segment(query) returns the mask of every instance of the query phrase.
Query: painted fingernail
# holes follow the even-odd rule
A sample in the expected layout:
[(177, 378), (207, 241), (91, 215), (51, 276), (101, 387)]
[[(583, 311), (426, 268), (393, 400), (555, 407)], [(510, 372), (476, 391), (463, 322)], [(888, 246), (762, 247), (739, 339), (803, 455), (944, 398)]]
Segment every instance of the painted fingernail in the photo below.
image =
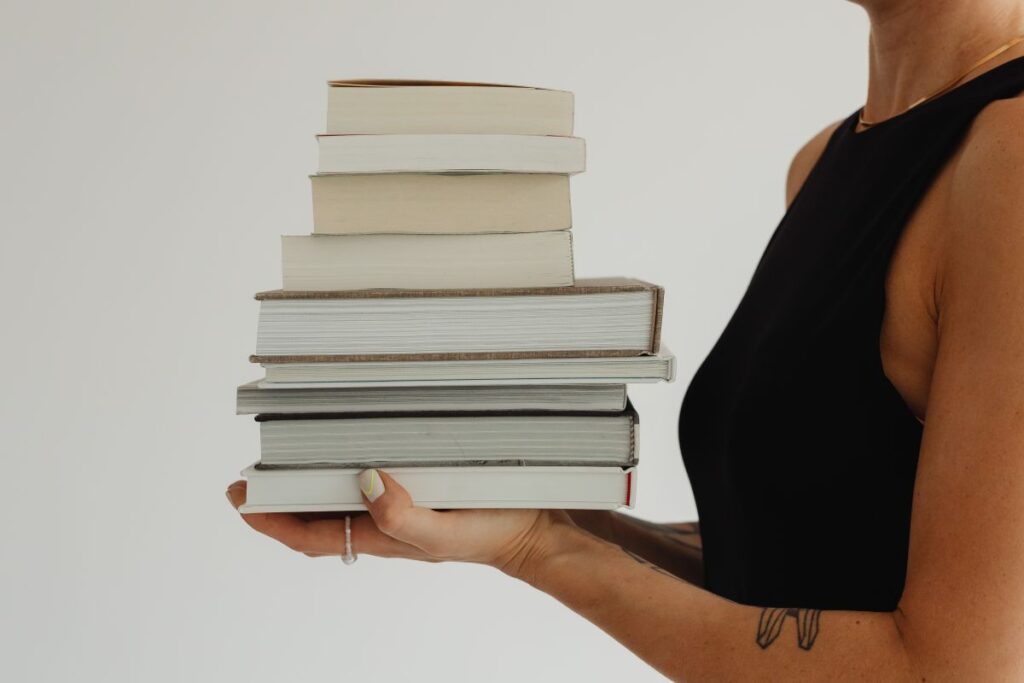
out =
[(379, 497), (385, 493), (385, 488), (382, 480), (377, 470), (364, 470), (359, 477), (361, 491), (370, 502), (375, 502)]

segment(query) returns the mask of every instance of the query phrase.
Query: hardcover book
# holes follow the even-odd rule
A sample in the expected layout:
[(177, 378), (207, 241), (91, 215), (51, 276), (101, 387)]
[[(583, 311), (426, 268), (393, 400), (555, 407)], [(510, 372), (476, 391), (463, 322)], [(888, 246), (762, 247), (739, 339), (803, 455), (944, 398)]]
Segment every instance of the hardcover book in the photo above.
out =
[(255, 354), (250, 360), (260, 363), (412, 360), (471, 360), (535, 358), (631, 356), (658, 352), (664, 291), (656, 285), (626, 278), (580, 279), (572, 287), (439, 290), (275, 291), (256, 294), (261, 303)]
[(377, 467), (476, 465), (572, 465), (631, 466), (636, 463), (636, 413), (629, 405), (626, 410), (614, 413), (551, 411), (503, 411), (335, 413), (313, 413), (294, 415), (256, 415), (261, 428), (261, 467), (286, 467), (337, 466), (364, 468)]
[[(482, 508), (613, 509), (632, 506), (635, 499), (637, 480), (635, 468), (605, 467), (528, 467), (483, 466), (479, 467), (398, 468), (385, 470), (407, 489), (416, 505), (436, 509)], [(331, 468), (309, 469), (263, 469), (256, 465), (241, 472), (248, 481), (247, 501), (240, 509), (241, 513), (356, 511), (365, 510), (358, 484), (359, 469)]]

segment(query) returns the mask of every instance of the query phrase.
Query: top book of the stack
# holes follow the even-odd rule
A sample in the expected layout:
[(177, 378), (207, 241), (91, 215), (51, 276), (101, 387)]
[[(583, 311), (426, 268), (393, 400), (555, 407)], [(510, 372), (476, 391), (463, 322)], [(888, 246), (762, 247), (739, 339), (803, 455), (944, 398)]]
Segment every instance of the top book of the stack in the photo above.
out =
[(572, 136), (574, 100), (572, 92), (529, 87), (480, 83), (403, 80), (329, 80), (326, 134), (429, 134), (444, 133)]

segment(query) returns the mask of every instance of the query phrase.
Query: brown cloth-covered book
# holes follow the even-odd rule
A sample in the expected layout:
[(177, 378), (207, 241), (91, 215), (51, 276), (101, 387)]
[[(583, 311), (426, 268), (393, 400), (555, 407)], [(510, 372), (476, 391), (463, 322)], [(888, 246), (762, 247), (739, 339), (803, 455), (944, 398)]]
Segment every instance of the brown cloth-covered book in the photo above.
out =
[(344, 291), (268, 291), (255, 295), (261, 306), (256, 353), (249, 358), (254, 363), (392, 361), (403, 360), (480, 360), (534, 358), (608, 357), (652, 354), (658, 352), (664, 294), (662, 287), (629, 277), (579, 278), (574, 285), (562, 287), (437, 290), (376, 289)]

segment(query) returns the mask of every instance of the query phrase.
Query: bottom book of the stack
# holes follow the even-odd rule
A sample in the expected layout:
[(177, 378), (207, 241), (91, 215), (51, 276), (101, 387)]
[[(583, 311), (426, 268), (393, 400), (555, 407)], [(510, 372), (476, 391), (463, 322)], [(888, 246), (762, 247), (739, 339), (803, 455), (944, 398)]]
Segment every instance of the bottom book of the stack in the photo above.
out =
[[(449, 466), (445, 467), (421, 467), (381, 468), (408, 490), (416, 505), (435, 509), (488, 508), (613, 509), (631, 506), (635, 497), (636, 477), (634, 468), (580, 466)], [(361, 497), (358, 480), (360, 469), (345, 468), (289, 469), (270, 469), (255, 464), (242, 472), (248, 480), (247, 503), (240, 508), (243, 513), (272, 512), (358, 511), (366, 509)]]
[(257, 415), (261, 428), (261, 461), (242, 472), (249, 482), (244, 512), (347, 511), (364, 509), (357, 477), (364, 468), (381, 468), (408, 490), (416, 505), (434, 508), (517, 508), (610, 509), (633, 506), (636, 483), (636, 413), (629, 404), (623, 412), (492, 411), (433, 413), (326, 413)]

